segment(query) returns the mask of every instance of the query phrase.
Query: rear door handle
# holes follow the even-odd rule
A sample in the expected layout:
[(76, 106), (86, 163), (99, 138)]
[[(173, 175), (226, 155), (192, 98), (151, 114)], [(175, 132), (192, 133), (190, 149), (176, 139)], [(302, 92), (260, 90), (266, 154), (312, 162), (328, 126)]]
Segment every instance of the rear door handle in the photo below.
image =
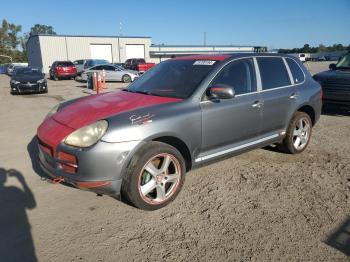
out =
[(292, 93), (289, 98), (291, 99), (295, 99), (298, 98), (299, 95), (296, 93)]
[(263, 102), (257, 101), (255, 101), (251, 106), (254, 108), (260, 108), (264, 105)]

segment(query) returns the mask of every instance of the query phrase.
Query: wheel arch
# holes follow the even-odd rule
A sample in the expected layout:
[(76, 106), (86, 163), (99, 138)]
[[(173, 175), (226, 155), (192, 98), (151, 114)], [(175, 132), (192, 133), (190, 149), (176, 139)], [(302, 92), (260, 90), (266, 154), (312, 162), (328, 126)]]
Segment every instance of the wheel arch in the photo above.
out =
[(185, 142), (178, 138), (173, 136), (160, 136), (162, 137), (153, 138), (152, 141), (156, 141), (164, 143), (174, 147), (181, 153), (185, 160), (186, 164), (186, 171), (189, 171), (192, 167), (192, 159), (190, 151), (188, 147)]
[(311, 119), (313, 127), (315, 125), (316, 121), (316, 115), (315, 111), (313, 107), (309, 105), (304, 105), (302, 106), (301, 107), (297, 109), (297, 111), (306, 113), (307, 114), (308, 114)]

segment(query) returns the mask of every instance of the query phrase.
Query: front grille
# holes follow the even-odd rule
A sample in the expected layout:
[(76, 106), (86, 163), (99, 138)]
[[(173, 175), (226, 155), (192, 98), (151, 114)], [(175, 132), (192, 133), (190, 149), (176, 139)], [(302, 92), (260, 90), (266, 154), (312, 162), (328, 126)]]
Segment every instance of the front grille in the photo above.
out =
[(329, 79), (322, 82), (322, 86), (326, 92), (326, 90), (328, 90), (332, 91), (333, 90), (345, 91), (350, 92), (350, 79)]
[(36, 83), (28, 83), (30, 84), (26, 83), (20, 83), (18, 86), (19, 88), (24, 89), (30, 89), (39, 88), (39, 84), (35, 82)]

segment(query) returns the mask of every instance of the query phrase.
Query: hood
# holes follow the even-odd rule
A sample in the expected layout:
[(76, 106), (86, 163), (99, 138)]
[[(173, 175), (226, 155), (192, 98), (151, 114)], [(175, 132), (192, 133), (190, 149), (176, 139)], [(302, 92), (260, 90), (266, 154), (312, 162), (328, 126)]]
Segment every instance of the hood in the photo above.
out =
[(338, 69), (336, 70), (330, 70), (318, 73), (319, 74), (314, 75), (314, 79), (316, 80), (320, 80), (335, 79), (349, 79), (350, 81), (350, 70), (342, 69)]
[(12, 79), (16, 81), (23, 82), (34, 82), (40, 80), (44, 78), (43, 75), (14, 75)]
[(101, 119), (104, 119), (118, 114), (124, 112), (137, 109), (166, 103), (179, 102), (183, 99), (147, 95), (122, 91), (115, 91), (117, 92), (105, 93), (98, 95), (93, 95), (86, 97), (66, 106), (52, 116), (54, 120), (70, 128), (77, 129)]

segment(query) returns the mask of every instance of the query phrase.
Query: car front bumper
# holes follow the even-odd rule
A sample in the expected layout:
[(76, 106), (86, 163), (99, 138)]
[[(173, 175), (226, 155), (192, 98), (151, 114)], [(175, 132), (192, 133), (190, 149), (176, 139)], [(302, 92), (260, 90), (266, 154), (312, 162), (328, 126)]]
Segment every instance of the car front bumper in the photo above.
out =
[(11, 84), (11, 93), (20, 93), (18, 94), (27, 93), (43, 92), (47, 91), (47, 83), (45, 82), (43, 83), (25, 83)]
[(41, 143), (39, 140), (39, 162), (44, 172), (55, 181), (60, 182), (65, 182), (78, 188), (92, 191), (96, 193), (110, 195), (115, 197), (119, 197), (123, 176), (125, 173), (127, 162), (128, 164), (133, 154), (143, 143), (142, 141), (135, 141), (119, 143), (109, 143), (101, 141), (90, 148), (84, 149), (68, 146), (62, 143), (58, 146), (56, 152), (64, 152), (73, 155), (77, 158), (77, 171), (73, 174), (65, 172), (62, 167), (61, 162), (57, 157), (49, 154), (42, 149)]

